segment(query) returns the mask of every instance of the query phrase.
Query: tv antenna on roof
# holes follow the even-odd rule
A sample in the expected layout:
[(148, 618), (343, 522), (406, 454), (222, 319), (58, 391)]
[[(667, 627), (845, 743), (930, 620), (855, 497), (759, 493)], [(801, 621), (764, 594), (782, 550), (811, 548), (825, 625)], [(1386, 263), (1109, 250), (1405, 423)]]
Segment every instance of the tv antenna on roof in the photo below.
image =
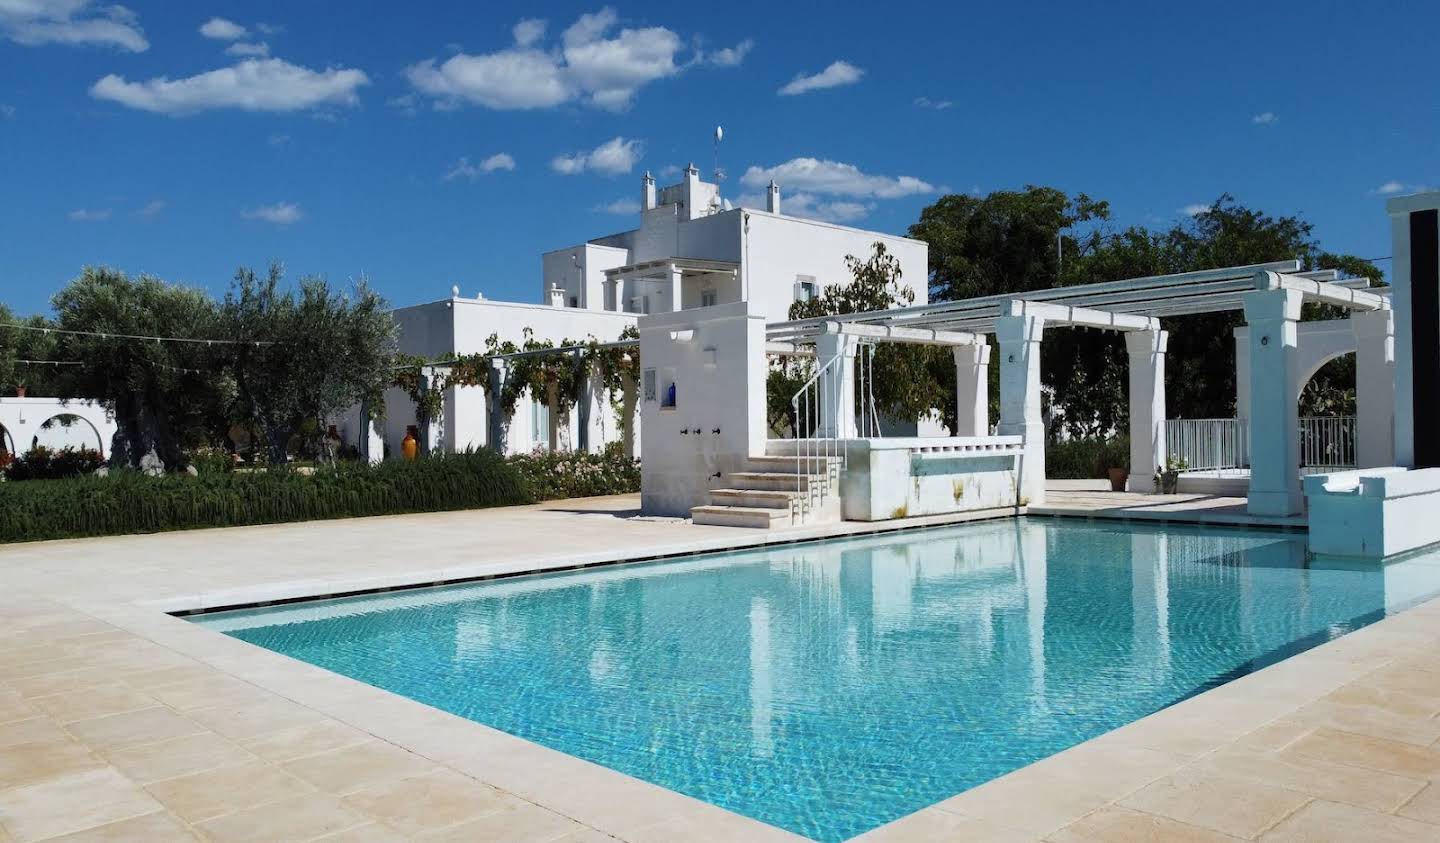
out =
[(724, 135), (723, 127), (717, 125), (714, 131), (714, 177), (717, 185), (721, 183), (725, 177), (724, 171), (720, 167), (718, 161), (718, 147)]

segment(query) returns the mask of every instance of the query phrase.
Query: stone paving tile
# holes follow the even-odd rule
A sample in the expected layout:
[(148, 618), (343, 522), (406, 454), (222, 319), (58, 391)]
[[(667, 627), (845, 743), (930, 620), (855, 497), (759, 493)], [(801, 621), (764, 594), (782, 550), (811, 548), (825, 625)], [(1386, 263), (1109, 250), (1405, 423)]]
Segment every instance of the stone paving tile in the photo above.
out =
[(1440, 738), (1440, 723), (1429, 716), (1416, 716), (1400, 714), (1371, 705), (1340, 704), (1327, 698), (1306, 706), (1288, 715), (1289, 719), (1315, 727), (1323, 727), (1381, 738), (1428, 746)]
[(66, 737), (33, 743), (18, 744), (0, 750), (0, 789), (30, 785), (71, 774), (102, 768), (106, 765), (83, 745)]
[(114, 770), (101, 769), (60, 778), (31, 786), (0, 791), (0, 823), (18, 843), (40, 840), (111, 823), (160, 810), (162, 806), (137, 785)]
[(1311, 796), (1391, 813), (1420, 791), (1427, 783), (1424, 778), (1409, 778), (1292, 753), (1284, 756), (1272, 753), (1257, 753), (1240, 750), (1222, 749), (1196, 762), (1190, 769), (1204, 774), (1283, 787)]
[(234, 705), (228, 704), (196, 709), (187, 712), (188, 717), (222, 735), (235, 740), (242, 740), (286, 728), (311, 724), (327, 719), (314, 710), (274, 695), (259, 702), (246, 702)]
[(404, 834), (413, 836), (437, 831), (504, 810), (514, 804), (514, 798), (468, 777), (450, 770), (440, 770), (430, 774), (381, 783), (351, 793), (343, 799), (348, 805)]
[(1045, 772), (1027, 772), (1023, 775), (1011, 775), (987, 783), (937, 804), (936, 808), (1039, 835), (1048, 834), (1107, 804), (1120, 794), (1088, 788), (1071, 777), (1062, 778)]
[(396, 831), (378, 823), (371, 823), (324, 836), (316, 839), (315, 843), (405, 843), (407, 839)]
[(254, 754), (275, 762), (282, 762), (339, 749), (374, 740), (369, 734), (335, 721), (326, 720), (310, 724), (267, 733), (240, 741), (240, 745)]
[(1098, 810), (1046, 837), (1047, 843), (1232, 843), (1241, 839), (1216, 831), (1176, 821), (1168, 818), (1126, 809), (1114, 805)]
[(1029, 843), (1037, 838), (1033, 833), (1003, 827), (987, 821), (961, 815), (931, 807), (919, 811), (853, 838), (854, 843), (919, 843), (923, 841), (982, 840), (997, 843)]
[(183, 681), (178, 683), (156, 686), (148, 689), (148, 695), (168, 706), (182, 712), (215, 706), (217, 701), (222, 701), (227, 705), (239, 705), (265, 702), (273, 698), (273, 694), (246, 682), (229, 677), (215, 670), (212, 675)]
[(0, 749), (22, 744), (51, 741), (67, 738), (68, 734), (62, 728), (47, 717), (41, 716), (0, 724)]
[(170, 810), (188, 822), (197, 823), (233, 812), (276, 801), (312, 790), (305, 783), (274, 767), (262, 762), (253, 762), (234, 766), (216, 769), (149, 784), (146, 789)]
[(1440, 839), (1440, 827), (1404, 818), (1322, 800), (1314, 800), (1258, 838), (1265, 843), (1351, 843), (1356, 840), (1371, 843), (1416, 843), (1420, 841)]
[(163, 706), (66, 724), (66, 729), (79, 740), (100, 752), (115, 751), (137, 745), (197, 734), (207, 731), (201, 726)]
[(130, 819), (107, 824), (53, 839), (46, 843), (178, 843), (200, 840), (180, 821), (163, 810)]
[(578, 831), (584, 831), (585, 827), (559, 814), (533, 804), (516, 799), (509, 800), (502, 810), (425, 835), (425, 841), (451, 841), (457, 843), (545, 843)]
[(1440, 826), (1440, 784), (1430, 783), (1426, 788), (1417, 794), (1396, 812), (1402, 816), (1433, 824)]
[(373, 784), (426, 774), (440, 769), (433, 762), (387, 742), (371, 740), (365, 743), (292, 760), (281, 765), (286, 770), (320, 789), (333, 793), (344, 794), (359, 790)]
[(1252, 838), (1274, 825), (1310, 801), (1310, 797), (1292, 790), (1187, 770), (1156, 782), (1119, 801), (1121, 806), (1243, 838)]
[(40, 713), (38, 709), (16, 692), (0, 693), (0, 723), (6, 723), (11, 721), (31, 718)]
[(114, 680), (103, 668), (92, 666), (78, 669), (8, 680), (5, 684), (26, 698), (30, 698), (83, 690), (99, 685), (108, 685)]
[(1325, 729), (1320, 729), (1299, 739), (1282, 751), (1283, 756), (1297, 755), (1329, 761), (1339, 764), (1363, 767), (1400, 776), (1431, 779), (1440, 777), (1440, 751), (1408, 743)]
[(131, 747), (108, 753), (106, 757), (109, 762), (134, 780), (143, 784), (189, 775), (221, 767), (232, 766), (256, 760), (255, 755), (211, 732), (204, 732), (199, 734)]
[(153, 707), (155, 703), (154, 698), (119, 683), (92, 686), (51, 695), (30, 698), (30, 703), (60, 723), (64, 723), (95, 718)]
[(312, 793), (262, 805), (200, 823), (196, 826), (206, 838), (221, 843), (270, 843), (274, 841), (298, 841), (309, 840), (367, 824), (369, 819), (345, 806), (337, 797), (325, 794)]

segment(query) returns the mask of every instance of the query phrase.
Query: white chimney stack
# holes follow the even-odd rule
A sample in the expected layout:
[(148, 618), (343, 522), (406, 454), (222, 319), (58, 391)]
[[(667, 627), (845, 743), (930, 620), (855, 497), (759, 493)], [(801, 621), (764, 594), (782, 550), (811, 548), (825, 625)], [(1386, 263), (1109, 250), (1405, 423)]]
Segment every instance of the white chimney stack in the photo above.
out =
[(776, 214), (780, 214), (780, 190), (778, 184), (772, 179), (768, 185), (767, 192), (766, 210), (771, 213)]
[(647, 170), (642, 180), (642, 202), (641, 207), (643, 211), (652, 209), (656, 207), (656, 188), (655, 181), (651, 173)]
[(557, 284), (552, 283), (549, 293), (549, 305), (553, 307), (564, 307), (565, 301), (564, 299), (565, 291)]

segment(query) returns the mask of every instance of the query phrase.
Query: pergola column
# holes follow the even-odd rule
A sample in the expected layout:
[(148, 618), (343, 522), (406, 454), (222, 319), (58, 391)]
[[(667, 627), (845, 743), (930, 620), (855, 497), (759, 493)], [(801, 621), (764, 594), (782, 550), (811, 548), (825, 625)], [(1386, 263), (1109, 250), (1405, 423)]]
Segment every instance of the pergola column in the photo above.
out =
[(989, 432), (989, 365), (991, 354), (991, 348), (981, 335), (974, 344), (952, 346), (952, 351), (956, 372), (957, 424), (954, 435), (958, 437), (967, 436), (987, 436)]
[(838, 333), (825, 333), (816, 337), (816, 355), (817, 371), (830, 366), (819, 378), (819, 412), (817, 436), (827, 438), (856, 438), (854, 365), (858, 344), (856, 337)]
[[(440, 411), (433, 416), (427, 419), (425, 424), (420, 428), (420, 452), (426, 455), (443, 450), (444, 446), (444, 409), (442, 392), (442, 405)], [(428, 366), (421, 368), (419, 380), (421, 394), (427, 394), (435, 390), (435, 385), (438, 379), (436, 369)]]
[(1350, 320), (1356, 343), (1356, 453), (1357, 469), (1395, 465), (1394, 441), (1395, 371), (1394, 319), (1392, 310), (1352, 312)]
[(372, 465), (384, 460), (384, 436), (380, 424), (380, 420), (371, 416), (372, 407), (370, 402), (362, 400), (359, 413), (359, 420), (361, 429), (357, 443), (361, 458)]
[(619, 422), (622, 430), (622, 440), (624, 453), (627, 459), (635, 459), (635, 441), (634, 430), (637, 417), (636, 409), (638, 400), (638, 387), (634, 374), (627, 368), (622, 368), (619, 375), (621, 384), (621, 410)]
[(1300, 513), (1303, 509), (1299, 469), (1297, 355), (1298, 344), (1297, 329), (1303, 298), (1299, 290), (1280, 288), (1248, 292), (1244, 297), (1244, 313), (1249, 326), (1250, 376), (1249, 422), (1251, 474), (1247, 510), (1256, 515), (1282, 516)]
[(1156, 467), (1165, 465), (1167, 457), (1165, 430), (1166, 410), (1165, 381), (1165, 361), (1168, 333), (1162, 330), (1126, 332), (1125, 338), (1129, 361), (1130, 466), (1127, 487), (1129, 491), (1155, 492), (1154, 475)]
[(509, 363), (501, 358), (491, 357), (490, 361), (488, 403), (488, 443), (492, 450), (501, 455), (506, 453), (506, 441), (509, 421), (505, 416), (502, 397), (509, 375)]
[(996, 319), (996, 334), (1001, 354), (1000, 375), (1000, 418), (996, 433), (1002, 435), (1021, 435), (1024, 440), (1020, 467), (1019, 496), (1030, 504), (1044, 503), (1045, 497), (1045, 431), (1041, 411), (1040, 348), (1044, 327), (1044, 319), (1039, 317), (1006, 315)]

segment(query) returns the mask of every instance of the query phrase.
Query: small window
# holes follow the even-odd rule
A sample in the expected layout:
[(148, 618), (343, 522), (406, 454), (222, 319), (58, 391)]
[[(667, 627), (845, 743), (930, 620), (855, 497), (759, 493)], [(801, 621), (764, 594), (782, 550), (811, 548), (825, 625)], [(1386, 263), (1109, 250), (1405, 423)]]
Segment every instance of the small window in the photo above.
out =
[(701, 307), (711, 307), (716, 305), (718, 301), (718, 295), (716, 289), (707, 289), (702, 291), (701, 298)]
[(818, 293), (816, 281), (813, 276), (806, 276), (802, 275), (797, 277), (794, 294), (795, 300), (805, 302), (810, 301), (816, 298)]
[(578, 308), (578, 297), (574, 296), (569, 297), (569, 307), (574, 308)]
[(643, 370), (643, 399), (648, 402), (657, 400), (657, 377), (655, 369), (651, 368)]
[(532, 411), (531, 440), (532, 446), (544, 445), (548, 447), (549, 441), (549, 410), (548, 403), (532, 397)]

